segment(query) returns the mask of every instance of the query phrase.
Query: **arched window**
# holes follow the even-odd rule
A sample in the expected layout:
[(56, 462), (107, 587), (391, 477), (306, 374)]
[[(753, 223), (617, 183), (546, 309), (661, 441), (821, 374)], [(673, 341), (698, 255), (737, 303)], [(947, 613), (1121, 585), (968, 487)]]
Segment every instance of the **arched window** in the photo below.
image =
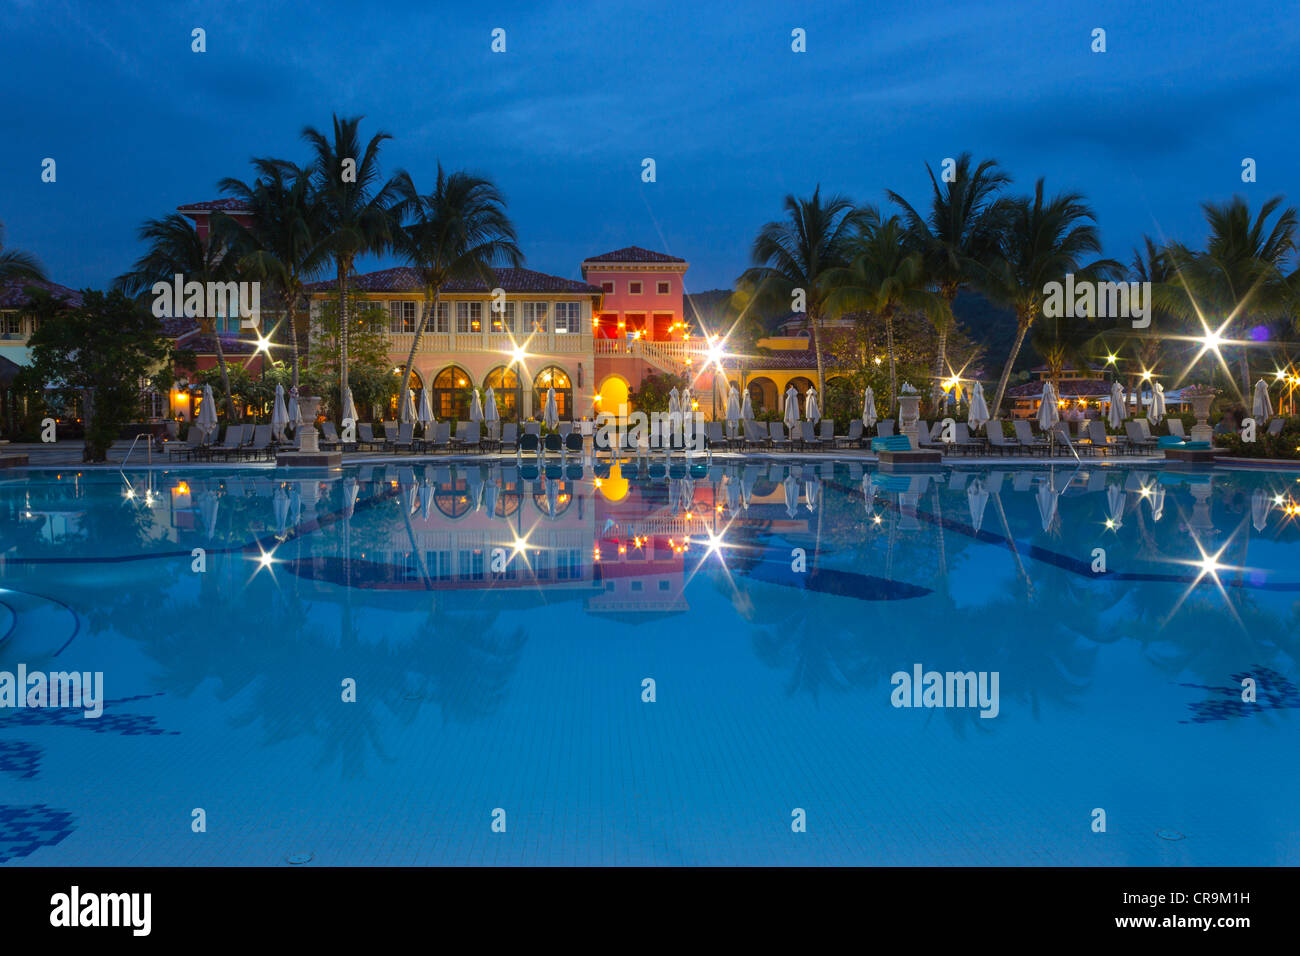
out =
[[(411, 408), (417, 420), (422, 399), (423, 380), (417, 371), (412, 370), (409, 385), (409, 389), (411, 396)], [(400, 367), (393, 370), (393, 374), (397, 380), (394, 387), (394, 393), (388, 403), (388, 413), (387, 418), (394, 420), (398, 419), (400, 409), (399, 402), (400, 379), (404, 370)], [(437, 406), (433, 405), (433, 411), (437, 414)]]
[(472, 378), (462, 367), (452, 365), (440, 371), (434, 379), (431, 395), (432, 401), (432, 410), (436, 418), (440, 420), (454, 419), (458, 421), (468, 420), (471, 398)]
[(541, 370), (536, 377), (534, 383), (535, 396), (534, 401), (534, 413), (537, 420), (542, 420), (549, 388), (554, 389), (557, 414), (560, 420), (573, 420), (572, 388), (569, 376), (563, 370), (553, 365)]
[(790, 380), (787, 386), (787, 390), (791, 385), (795, 388), (801, 403), (809, 389), (813, 387), (812, 381), (805, 377), (795, 377)]
[(491, 387), (494, 391), (499, 417), (504, 423), (518, 419), (520, 395), (520, 379), (515, 369), (502, 366), (488, 372), (484, 382), (484, 389)]
[(777, 406), (776, 384), (769, 378), (760, 376), (752, 379), (748, 382), (746, 387), (750, 397), (752, 409), (756, 416), (766, 411), (775, 410)]

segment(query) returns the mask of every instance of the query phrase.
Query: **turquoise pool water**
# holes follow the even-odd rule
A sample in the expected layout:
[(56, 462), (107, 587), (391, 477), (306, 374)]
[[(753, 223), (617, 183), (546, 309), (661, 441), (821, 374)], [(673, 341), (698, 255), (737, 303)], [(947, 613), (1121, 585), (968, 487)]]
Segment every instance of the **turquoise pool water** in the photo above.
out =
[[(1228, 470), (1196, 475), (1112, 466), (955, 468), (924, 478), (879, 475), (858, 465), (822, 460), (624, 470), (414, 463), (351, 467), (324, 477), (251, 469), (132, 472), (31, 472), (0, 481), (0, 671), (103, 673), (103, 716), (88, 720), (78, 708), (0, 708), (0, 865), (291, 864), (868, 864), (1297, 865), (1297, 654), (1300, 617), (1300, 484), (1293, 475)], [(997, 680), (996, 707), (958, 706), (945, 681), (939, 708), (900, 686), (917, 669)]]

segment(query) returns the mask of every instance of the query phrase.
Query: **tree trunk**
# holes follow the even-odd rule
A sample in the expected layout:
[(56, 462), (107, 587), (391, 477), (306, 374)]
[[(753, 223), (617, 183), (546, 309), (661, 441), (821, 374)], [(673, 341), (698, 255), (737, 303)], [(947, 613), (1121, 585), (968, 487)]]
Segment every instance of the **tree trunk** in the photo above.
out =
[(1242, 349), (1239, 361), (1242, 380), (1242, 387), (1243, 403), (1249, 404), (1251, 393), (1251, 388), (1248, 358), (1246, 350)]
[(340, 414), (345, 405), (345, 399), (348, 389), (348, 323), (346, 294), (347, 288), (346, 277), (350, 267), (350, 259), (340, 258), (337, 264), (337, 284), (339, 296), (340, 364), (339, 406)]
[(818, 393), (824, 406), (825, 400), (824, 361), (822, 343), (822, 328), (820, 312), (815, 310), (810, 316), (813, 328), (813, 339), (818, 379)]
[(295, 320), (296, 305), (298, 297), (297, 293), (290, 294), (286, 292), (285, 297), (286, 312), (290, 330), (292, 369), (292, 387), (297, 388), (299, 379), (299, 344)]
[(882, 314), (886, 324), (887, 346), (890, 370), (890, 417), (897, 415), (897, 383), (895, 345), (893, 323), (893, 307), (887, 307)]
[[(417, 325), (412, 344), (404, 370), (401, 387), (398, 393), (399, 410), (401, 406), (402, 397), (408, 390), (414, 361), (430, 316), (436, 312), (440, 296), (440, 289), (433, 291), (432, 298), (427, 291), (420, 321)], [(425, 383), (426, 389), (429, 383)]]
[(1018, 331), (1014, 346), (1009, 353), (1000, 378), (995, 398), (991, 408), (991, 419), (1000, 421), (1001, 406), (1012, 369), (1030, 326), (1030, 322), (1022, 319), (1018, 323)]
[(230, 381), (222, 342), (214, 321), (213, 326), (213, 335), (215, 350), (217, 356), (222, 383), (222, 387), (226, 398), (228, 421), (233, 423), (235, 418), (235, 409), (230, 387)]
[(949, 326), (947, 321), (936, 327), (938, 333), (934, 374), (934, 382), (931, 399), (937, 410), (943, 390), (943, 383), (945, 379), (946, 353), (946, 342), (949, 332)]

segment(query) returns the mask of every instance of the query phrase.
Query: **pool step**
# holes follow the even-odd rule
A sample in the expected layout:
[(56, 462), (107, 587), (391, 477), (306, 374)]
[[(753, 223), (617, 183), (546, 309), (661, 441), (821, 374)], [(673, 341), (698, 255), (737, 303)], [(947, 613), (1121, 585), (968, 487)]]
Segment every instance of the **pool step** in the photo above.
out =
[(0, 588), (0, 653), (4, 660), (36, 661), (54, 656), (79, 632), (81, 623), (75, 612), (56, 600), (31, 593)]

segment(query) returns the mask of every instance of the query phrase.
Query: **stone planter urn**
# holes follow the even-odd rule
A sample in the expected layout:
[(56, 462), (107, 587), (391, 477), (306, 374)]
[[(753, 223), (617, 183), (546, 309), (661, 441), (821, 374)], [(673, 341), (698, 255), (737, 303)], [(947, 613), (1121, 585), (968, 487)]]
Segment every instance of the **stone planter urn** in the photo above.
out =
[(303, 423), (300, 429), (301, 440), (299, 451), (303, 453), (319, 453), (319, 432), (315, 426), (319, 405), (322, 399), (318, 396), (300, 396), (298, 401)]
[(1211, 406), (1215, 397), (1214, 393), (1199, 394), (1193, 393), (1189, 397), (1192, 404), (1193, 412), (1198, 422), (1191, 427), (1190, 436), (1191, 441), (1212, 441), (1213, 431), (1208, 422)]
[(914, 450), (919, 448), (920, 438), (918, 428), (920, 394), (915, 392), (902, 392), (899, 396), (899, 410), (898, 415), (899, 433), (908, 437)]

